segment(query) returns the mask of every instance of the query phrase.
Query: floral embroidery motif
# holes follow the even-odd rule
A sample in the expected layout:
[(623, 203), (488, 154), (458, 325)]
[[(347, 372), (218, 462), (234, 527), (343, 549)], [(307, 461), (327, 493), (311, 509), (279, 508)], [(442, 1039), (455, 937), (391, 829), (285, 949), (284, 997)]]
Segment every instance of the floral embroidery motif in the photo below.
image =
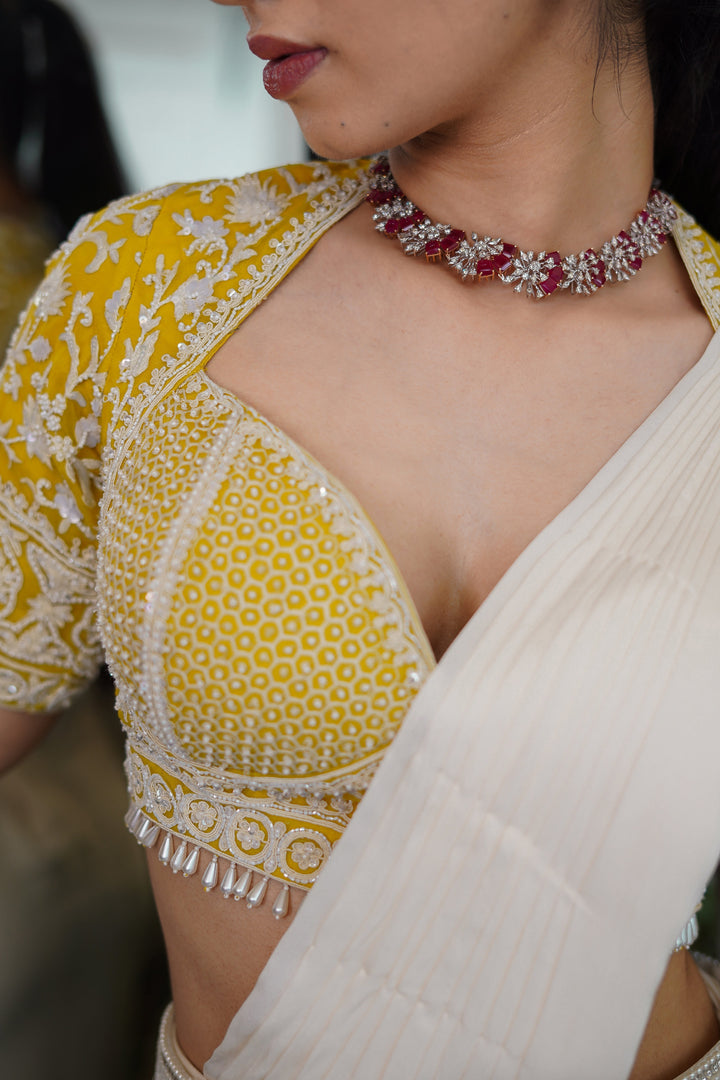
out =
[(121, 200), (92, 218), (82, 219), (55, 257), (46, 276), (30, 302), (24, 319), (12, 340), (0, 378), (3, 420), (0, 424), (0, 591), (4, 615), (0, 628), (1, 703), (21, 709), (43, 711), (62, 707), (95, 674), (102, 655), (94, 620), (95, 596), (95, 543), (101, 468), (101, 420), (106, 374), (103, 366), (114, 349), (121, 322), (112, 319), (109, 306), (95, 301), (96, 288), (103, 296), (111, 282), (123, 281), (127, 296), (138, 267), (127, 236), (147, 234), (160, 208), (152, 194)]
[(213, 828), (217, 820), (218, 815), (216, 809), (209, 803), (203, 800), (200, 800), (191, 804), (190, 814), (190, 818), (194, 825), (202, 832), (207, 832)]
[(259, 823), (255, 821), (245, 819), (240, 822), (235, 831), (236, 839), (245, 852), (256, 850), (262, 846), (264, 842), (264, 838)]
[(228, 220), (232, 222), (247, 223), (252, 226), (263, 225), (282, 217), (289, 204), (291, 195), (278, 193), (277, 186), (269, 176), (264, 179), (256, 175), (250, 175), (239, 180), (235, 189), (226, 201), (226, 212)]
[[(164, 830), (240, 865), (307, 889), (323, 869), (433, 662), (381, 541), (350, 495), (277, 428), (211, 383), (202, 372), (207, 359), (323, 233), (364, 197), (364, 173), (356, 167), (320, 164), (132, 196), (79, 223), (56, 258), (13, 341), (0, 385), (0, 703), (40, 711), (60, 706), (94, 674), (103, 649), (116, 678), (119, 708), (128, 736), (127, 778), (133, 803)], [(718, 258), (709, 241), (684, 217), (678, 226), (708, 310), (720, 321)]]
[(301, 870), (316, 869), (320, 864), (322, 860), (322, 852), (314, 843), (305, 841), (306, 842), (296, 842), (290, 846), (290, 851), (291, 857)]

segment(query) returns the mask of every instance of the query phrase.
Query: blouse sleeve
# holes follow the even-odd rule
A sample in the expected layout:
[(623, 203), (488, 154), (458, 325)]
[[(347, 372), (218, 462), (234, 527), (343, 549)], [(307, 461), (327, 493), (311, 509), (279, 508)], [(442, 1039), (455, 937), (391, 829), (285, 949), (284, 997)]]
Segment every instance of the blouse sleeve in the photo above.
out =
[(103, 402), (108, 389), (109, 357), (121, 335), (122, 319), (160, 202), (146, 194), (119, 201), (93, 217), (84, 218), (49, 263), (46, 276), (31, 301), (11, 343), (0, 377), (0, 706), (39, 714), (62, 707), (95, 676), (102, 657), (94, 616), (96, 531), (101, 483)]

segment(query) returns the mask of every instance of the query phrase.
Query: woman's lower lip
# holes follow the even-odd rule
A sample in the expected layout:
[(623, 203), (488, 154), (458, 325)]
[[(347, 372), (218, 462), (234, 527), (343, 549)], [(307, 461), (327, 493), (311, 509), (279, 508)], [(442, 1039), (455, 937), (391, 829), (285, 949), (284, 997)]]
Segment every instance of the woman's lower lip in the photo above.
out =
[(323, 47), (306, 52), (296, 53), (270, 61), (266, 65), (263, 72), (264, 87), (270, 96), (277, 99), (283, 99), (289, 96), (305, 81), (327, 54), (327, 50)]

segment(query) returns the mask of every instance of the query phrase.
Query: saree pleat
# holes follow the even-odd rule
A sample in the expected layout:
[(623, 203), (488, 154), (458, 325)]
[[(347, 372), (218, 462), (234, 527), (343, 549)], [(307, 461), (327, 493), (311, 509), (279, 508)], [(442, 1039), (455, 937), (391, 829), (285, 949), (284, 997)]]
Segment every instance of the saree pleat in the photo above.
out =
[(677, 930), (694, 907), (718, 857), (720, 786), (716, 781), (720, 747), (720, 335), (716, 335), (704, 356), (597, 476), (518, 559), (430, 677), (326, 870), (205, 1069), (211, 1080), (460, 1080), (577, 1080), (626, 1077)]

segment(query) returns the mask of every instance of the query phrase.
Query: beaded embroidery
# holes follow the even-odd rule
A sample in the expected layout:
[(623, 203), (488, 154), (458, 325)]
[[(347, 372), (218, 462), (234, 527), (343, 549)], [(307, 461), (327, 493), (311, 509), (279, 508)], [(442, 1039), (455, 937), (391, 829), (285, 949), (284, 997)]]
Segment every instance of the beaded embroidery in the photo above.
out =
[[(132, 196), (79, 223), (53, 262), (14, 340), (0, 383), (4, 406), (0, 426), (0, 704), (39, 713), (60, 706), (93, 674), (101, 657), (100, 637), (117, 682), (118, 704), (128, 735), (127, 771), (133, 807), (128, 821), (136, 836), (176, 872), (202, 874), (203, 885), (258, 905), (275, 877), (274, 914), (287, 911), (289, 885), (309, 888), (349, 820), (434, 661), (416, 614), (380, 538), (344, 488), (271, 423), (209, 382), (202, 370), (209, 357), (327, 229), (363, 199), (367, 185), (363, 166), (322, 164)], [(678, 228), (690, 245), (684, 253), (715, 326), (720, 320), (718, 260), (714, 246), (681, 214)], [(202, 870), (201, 850), (211, 858)]]
[[(150, 820), (183, 841), (298, 886), (311, 885), (345, 826), (433, 661), (376, 539), (361, 513), (332, 479), (276, 428), (199, 375), (191, 374), (149, 412), (138, 439), (128, 447), (104, 501), (99, 582), (100, 614), (110, 664), (120, 689), (117, 703), (128, 727), (128, 778), (134, 802)], [(127, 582), (125, 552), (142, 544), (142, 551)]]

